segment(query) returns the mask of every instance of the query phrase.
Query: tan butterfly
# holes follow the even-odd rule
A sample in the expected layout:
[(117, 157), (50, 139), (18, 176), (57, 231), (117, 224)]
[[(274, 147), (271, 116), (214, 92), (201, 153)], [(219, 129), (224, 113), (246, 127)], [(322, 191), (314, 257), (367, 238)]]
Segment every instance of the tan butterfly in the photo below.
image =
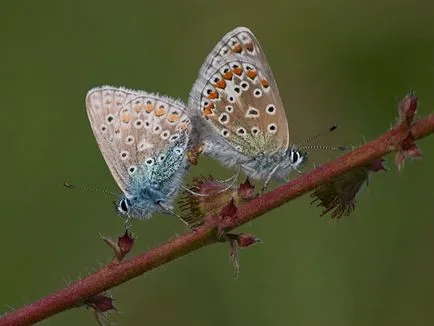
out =
[(191, 129), (190, 121), (183, 103), (167, 97), (143, 92), (108, 86), (91, 89), (86, 98), (86, 105), (91, 127), (103, 156), (115, 180), (123, 193), (116, 205), (118, 212), (126, 217), (141, 218), (148, 218), (152, 213), (161, 211), (172, 212), (171, 203), (181, 185), (181, 179), (185, 172), (187, 165), (187, 158), (186, 151)]
[(289, 131), (285, 112), (274, 77), (266, 59), (265, 55), (253, 33), (245, 27), (238, 27), (224, 36), (206, 59), (200, 70), (199, 76), (192, 89), (189, 100), (189, 113), (193, 120), (194, 131), (204, 146), (204, 153), (209, 155), (230, 167), (240, 166), (248, 175), (254, 178), (264, 180), (266, 185), (272, 177), (285, 180), (291, 170), (296, 169), (306, 160), (306, 153), (289, 143)]

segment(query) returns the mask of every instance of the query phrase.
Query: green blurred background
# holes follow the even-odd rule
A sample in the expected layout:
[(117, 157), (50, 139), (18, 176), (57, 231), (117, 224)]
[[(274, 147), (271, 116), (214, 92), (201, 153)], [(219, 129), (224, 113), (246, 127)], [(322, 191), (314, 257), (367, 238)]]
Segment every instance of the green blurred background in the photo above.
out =
[[(420, 98), (419, 115), (431, 113), (434, 106), (434, 6), (433, 1), (219, 1), (49, 1), (3, 2), (0, 12), (0, 49), (1, 139), (3, 151), (1, 165), (2, 187), (0, 313), (6, 312), (31, 302), (91, 273), (110, 260), (111, 252), (99, 238), (99, 233), (115, 237), (123, 231), (123, 220), (115, 215), (110, 196), (96, 193), (66, 191), (62, 186), (63, 181), (117, 191), (89, 127), (84, 105), (85, 93), (93, 86), (107, 84), (159, 92), (186, 100), (204, 58), (225, 33), (238, 26), (247, 26), (254, 31), (267, 55), (278, 83), (295, 141), (300, 141), (335, 123), (341, 127), (332, 135), (323, 137), (319, 143), (359, 145), (388, 130), (395, 122), (397, 102), (413, 87)], [(319, 217), (320, 210), (310, 204), (308, 195), (269, 213), (241, 229), (260, 237), (265, 242), (241, 252), (241, 276), (233, 281), (228, 246), (223, 244), (205, 248), (112, 290), (119, 313), (110, 313), (110, 322), (120, 325), (383, 325), (434, 325), (434, 229), (433, 192), (434, 136), (419, 142), (425, 156), (423, 160), (407, 163), (402, 174), (397, 174), (392, 155), (386, 158), (389, 172), (375, 174), (369, 187), (361, 194), (355, 214), (338, 222)], [(162, 215), (133, 225), (138, 240), (133, 252), (137, 254), (186, 231), (182, 223), (171, 217)], [(48, 319), (41, 325), (96, 325), (91, 313), (85, 309), (74, 309)], [(228, 176), (232, 173), (210, 160), (204, 160), (186, 178), (214, 171), (216, 176)], [(311, 162), (319, 164), (336, 156), (330, 153), (312, 153)]]

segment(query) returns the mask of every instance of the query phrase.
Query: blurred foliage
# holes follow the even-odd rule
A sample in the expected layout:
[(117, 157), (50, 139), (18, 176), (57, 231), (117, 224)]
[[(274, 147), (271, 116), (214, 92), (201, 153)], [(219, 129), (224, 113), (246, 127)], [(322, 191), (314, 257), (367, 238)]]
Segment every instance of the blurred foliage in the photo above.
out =
[[(96, 193), (66, 191), (62, 186), (64, 181), (111, 190), (116, 188), (96, 145), (85, 114), (84, 98), (88, 88), (103, 84), (119, 85), (167, 94), (187, 100), (190, 88), (206, 55), (226, 32), (241, 24), (251, 28), (259, 39), (274, 71), (287, 112), (293, 142), (298, 142), (336, 123), (340, 127), (333, 135), (321, 138), (320, 143), (357, 146), (389, 129), (397, 117), (397, 103), (413, 87), (420, 98), (420, 115), (431, 113), (434, 106), (434, 5), (432, 1), (265, 1), (109, 1), (48, 1), (3, 2), (0, 11), (0, 71), (2, 160), (2, 217), (0, 221), (2, 254), (0, 312), (6, 312), (31, 302), (92, 272), (111, 259), (111, 250), (100, 240), (99, 233), (115, 237), (123, 233), (123, 221), (115, 215), (110, 196)], [(311, 205), (307, 195), (274, 211), (241, 229), (261, 238), (265, 243), (240, 252), (241, 273), (239, 280), (233, 281), (228, 246), (219, 244), (194, 253), (112, 290), (119, 313), (110, 315), (110, 321), (123, 325), (260, 325), (432, 325), (434, 321), (434, 235), (433, 187), (434, 137), (418, 142), (426, 158), (417, 162), (408, 162), (402, 174), (396, 174), (392, 156), (386, 158), (389, 172), (375, 175), (358, 199), (358, 206), (351, 216), (330, 223), (327, 217), (319, 218), (321, 210)], [(134, 223), (137, 238), (134, 255), (187, 231), (183, 223), (170, 216), (156, 216), (148, 221)], [(45, 321), (41, 325), (96, 325), (93, 316), (86, 309), (73, 309)], [(229, 177), (232, 173), (210, 160), (202, 160), (186, 179), (215, 171), (215, 177)], [(311, 162), (318, 164), (332, 158), (335, 153), (312, 153)]]

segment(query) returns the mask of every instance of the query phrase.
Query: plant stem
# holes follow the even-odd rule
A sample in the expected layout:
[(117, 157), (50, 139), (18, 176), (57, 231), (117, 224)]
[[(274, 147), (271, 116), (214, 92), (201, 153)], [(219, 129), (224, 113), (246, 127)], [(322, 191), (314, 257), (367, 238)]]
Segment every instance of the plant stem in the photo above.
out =
[[(106, 266), (98, 271), (59, 290), (48, 296), (5, 315), (0, 320), (0, 326), (11, 325), (30, 325), (65, 310), (79, 306), (87, 299), (132, 279), (144, 273), (185, 255), (200, 248), (218, 242), (216, 224), (206, 224), (201, 227), (178, 237), (162, 245), (129, 260)], [(400, 124), (395, 128), (366, 144), (338, 158), (294, 179), (290, 182), (272, 191), (250, 201), (238, 207), (236, 216), (223, 226), (226, 232), (252, 220), (269, 211), (314, 189), (318, 186), (351, 169), (366, 164), (374, 159), (395, 151), (399, 150), (398, 146), (408, 134), (409, 130)], [(415, 139), (423, 138), (434, 132), (434, 113), (418, 121), (411, 126), (411, 133)]]

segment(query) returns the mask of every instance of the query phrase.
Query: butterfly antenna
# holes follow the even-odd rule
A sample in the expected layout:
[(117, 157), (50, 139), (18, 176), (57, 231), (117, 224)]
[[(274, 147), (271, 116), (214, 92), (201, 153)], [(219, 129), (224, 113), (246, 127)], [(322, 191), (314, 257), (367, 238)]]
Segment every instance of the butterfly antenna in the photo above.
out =
[(337, 125), (332, 125), (329, 129), (325, 131), (311, 137), (302, 142), (296, 149), (303, 150), (337, 150), (342, 151), (347, 150), (348, 146), (329, 146), (313, 145), (305, 146), (310, 143), (314, 140), (337, 129)]
[(307, 150), (336, 150), (343, 151), (348, 149), (348, 147), (346, 146), (328, 146), (314, 145), (310, 145), (312, 146), (307, 146), (299, 147), (296, 149)]
[(306, 147), (300, 147), (303, 145), (307, 144), (316, 139), (337, 129), (337, 125), (332, 125), (329, 129), (311, 137), (302, 142), (298, 148), (302, 149)]
[(83, 191), (90, 192), (96, 192), (108, 194), (116, 197), (119, 195), (104, 189), (85, 187), (77, 187), (67, 182), (64, 182), (63, 186), (67, 188), (67, 189)]

